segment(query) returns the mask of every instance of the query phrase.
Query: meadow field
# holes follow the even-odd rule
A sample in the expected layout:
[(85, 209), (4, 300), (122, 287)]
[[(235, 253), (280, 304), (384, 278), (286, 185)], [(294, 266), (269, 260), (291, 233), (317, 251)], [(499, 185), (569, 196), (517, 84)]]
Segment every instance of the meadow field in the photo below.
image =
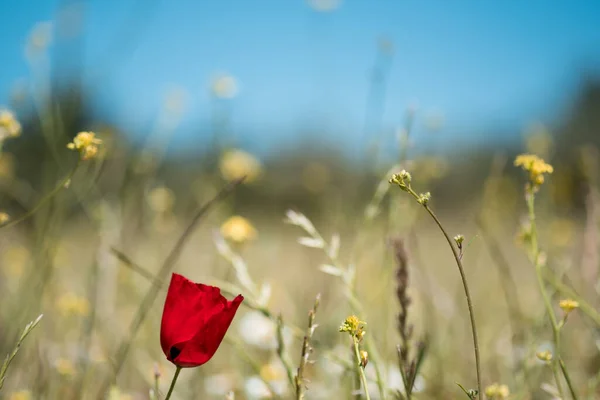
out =
[[(600, 398), (600, 205), (599, 144), (600, 86), (592, 79), (561, 124), (528, 126), (511, 145), (474, 146), (441, 138), (443, 121), (430, 121), (415, 107), (402, 112), (400, 129), (380, 131), (367, 125), (368, 141), (358, 152), (348, 152), (334, 141), (312, 142), (329, 132), (314, 132), (296, 143), (267, 154), (255, 154), (232, 136), (230, 99), (236, 95), (236, 79), (229, 75), (216, 75), (209, 88), (214, 105), (210, 144), (202, 150), (178, 153), (168, 147), (184, 111), (185, 96), (177, 91), (167, 95), (154, 123), (140, 140), (88, 108), (84, 86), (57, 83), (44, 62), (48, 44), (44, 25), (36, 27), (25, 49), (33, 70), (31, 87), (0, 106), (0, 353), (6, 356), (0, 370), (0, 400), (104, 399), (113, 400), (172, 399), (460, 399), (519, 400), (556, 399), (591, 400)], [(384, 64), (392, 44), (379, 42), (380, 62)], [(453, 145), (416, 147), (414, 142), (441, 142)], [(371, 103), (377, 104), (385, 95), (375, 87)]]

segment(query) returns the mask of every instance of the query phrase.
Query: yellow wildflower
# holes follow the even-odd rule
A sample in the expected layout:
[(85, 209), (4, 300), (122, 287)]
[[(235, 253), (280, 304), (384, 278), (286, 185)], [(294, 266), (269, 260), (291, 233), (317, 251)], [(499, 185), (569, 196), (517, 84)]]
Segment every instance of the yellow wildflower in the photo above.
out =
[(573, 310), (579, 307), (579, 303), (577, 301), (570, 299), (564, 299), (559, 302), (559, 307), (567, 314), (571, 312)]
[(21, 245), (15, 245), (5, 250), (1, 255), (2, 265), (8, 275), (16, 278), (21, 276), (31, 257), (29, 250), (25, 247)]
[(500, 400), (506, 399), (510, 395), (510, 391), (507, 385), (501, 385), (497, 383), (493, 383), (495, 384), (490, 385), (485, 388), (485, 394), (489, 399)]
[(354, 315), (348, 316), (340, 327), (338, 332), (347, 332), (352, 336), (360, 340), (365, 334), (364, 326), (367, 322), (360, 321), (358, 317)]
[(251, 154), (241, 150), (231, 150), (222, 155), (219, 166), (221, 173), (225, 179), (230, 180), (240, 179), (245, 176), (245, 183), (250, 183), (258, 179), (262, 172), (262, 168), (260, 162)]
[(536, 356), (539, 360), (548, 362), (552, 360), (553, 356), (551, 352), (547, 350), (543, 351), (541, 351), (536, 353)]
[(96, 157), (98, 152), (98, 146), (103, 143), (101, 139), (96, 138), (95, 133), (91, 132), (79, 132), (70, 144), (66, 145), (68, 149), (79, 151), (82, 160), (88, 160), (92, 159)]
[(2, 109), (0, 112), (0, 143), (8, 138), (12, 138), (20, 136), (21, 132), (21, 125), (18, 121), (15, 116), (12, 112), (8, 110)]
[(239, 216), (231, 216), (221, 227), (221, 233), (224, 238), (236, 243), (243, 243), (247, 241), (252, 240), (257, 236), (257, 231), (253, 226), (246, 218)]
[(55, 368), (60, 375), (65, 376), (74, 376), (76, 372), (75, 368), (72, 362), (69, 360), (65, 358), (60, 358), (54, 363)]
[(9, 220), (10, 222), (10, 216), (6, 213), (4, 212), (0, 212), (0, 225), (6, 224)]
[(269, 382), (282, 380), (285, 379), (285, 370), (278, 364), (272, 362), (262, 366), (260, 369), (260, 375), (264, 380)]
[(63, 316), (87, 316), (90, 310), (90, 306), (88, 300), (73, 293), (64, 293), (57, 301), (57, 307)]
[(553, 167), (542, 159), (535, 155), (529, 154), (522, 154), (517, 156), (514, 162), (514, 166), (521, 166), (523, 170), (530, 172), (530, 180), (533, 185), (538, 186), (544, 183), (544, 174), (551, 174), (553, 171)]
[(148, 202), (153, 211), (160, 213), (164, 213), (169, 211), (172, 209), (175, 199), (174, 193), (168, 188), (164, 187), (158, 187), (153, 189), (152, 189), (148, 195)]
[(32, 393), (28, 390), (19, 390), (21, 391), (14, 392), (10, 394), (9, 400), (29, 400), (33, 398)]

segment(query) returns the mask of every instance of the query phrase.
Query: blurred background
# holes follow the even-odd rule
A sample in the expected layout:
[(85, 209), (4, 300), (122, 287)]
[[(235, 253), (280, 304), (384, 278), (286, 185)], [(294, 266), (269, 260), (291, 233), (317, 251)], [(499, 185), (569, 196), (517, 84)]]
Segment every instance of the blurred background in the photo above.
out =
[[(527, 258), (514, 239), (524, 215), (523, 186), (526, 178), (511, 164), (516, 153), (537, 153), (556, 167), (540, 196), (540, 229), (545, 249), (554, 256), (560, 277), (575, 269), (570, 282), (597, 306), (598, 147), (600, 143), (600, 4), (593, 1), (562, 3), (508, 1), (479, 3), (324, 0), (191, 1), (137, 0), (106, 1), (4, 0), (0, 6), (0, 108), (10, 110), (22, 126), (20, 137), (4, 141), (0, 155), (0, 210), (14, 219), (35, 209), (32, 218), (0, 232), (0, 350), (9, 352), (20, 329), (42, 311), (47, 314), (33, 346), (19, 360), (7, 392), (29, 392), (35, 398), (89, 398), (101, 389), (90, 376), (110, 376), (109, 362), (126, 333), (149, 283), (115, 257), (114, 247), (155, 274), (197, 207), (212, 198), (227, 181), (246, 174), (248, 179), (203, 222), (182, 253), (175, 269), (197, 280), (239, 283), (225, 243), (244, 258), (254, 279), (270, 288), (260, 304), (304, 329), (305, 316), (317, 292), (322, 292), (322, 348), (335, 347), (337, 327), (350, 308), (339, 308), (345, 292), (332, 287), (332, 277), (319, 271), (324, 254), (296, 242), (302, 232), (282, 223), (287, 209), (304, 212), (325, 238), (341, 238), (339, 264), (356, 266), (360, 298), (384, 354), (395, 352), (394, 258), (388, 240), (401, 237), (409, 251), (415, 330), (430, 339), (432, 357), (422, 376), (422, 398), (442, 398), (455, 390), (454, 381), (472, 381), (469, 331), (460, 284), (443, 238), (419, 208), (404, 193), (388, 193), (388, 175), (403, 168), (412, 171), (414, 187), (433, 193), (432, 203), (453, 234), (462, 233), (473, 240), (470, 273), (476, 287), (489, 382), (502, 380), (527, 393), (514, 371), (528, 349), (543, 345), (550, 338), (538, 333), (543, 310)], [(249, 368), (235, 351), (246, 342), (259, 365), (270, 366), (275, 348), (263, 342), (273, 328), (254, 328), (265, 321), (250, 312), (239, 329), (263, 332), (258, 345), (242, 335), (238, 347), (230, 345), (208, 367), (191, 372), (179, 398), (223, 398), (227, 387), (243, 398), (264, 398), (248, 389)], [(164, 296), (160, 293), (115, 386), (133, 398), (147, 398), (154, 361), (166, 371), (161, 385), (167, 384), (172, 370), (159, 350), (157, 328)], [(489, 252), (483, 241), (482, 226), (505, 254), (519, 287), (525, 321), (537, 323), (529, 336), (522, 329), (505, 331), (508, 316)], [(79, 131), (94, 131), (103, 142), (99, 160), (80, 164), (65, 189), (38, 208), (37, 204), (72, 170), (77, 157), (65, 147)], [(595, 330), (576, 349), (576, 379), (583, 388), (595, 376), (599, 360)], [(323, 385), (308, 398), (332, 398), (331, 387)], [(268, 369), (259, 373), (261, 385), (278, 374)], [(300, 342), (294, 342), (290, 351), (296, 362)], [(444, 371), (446, 359), (462, 367)]]

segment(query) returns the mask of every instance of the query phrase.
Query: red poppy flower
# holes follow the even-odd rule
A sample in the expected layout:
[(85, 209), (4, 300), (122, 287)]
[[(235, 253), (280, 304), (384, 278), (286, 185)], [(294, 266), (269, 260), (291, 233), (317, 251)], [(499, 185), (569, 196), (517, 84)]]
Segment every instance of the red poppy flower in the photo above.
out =
[(168, 360), (180, 367), (193, 367), (201, 365), (210, 360), (218, 348), (230, 325), (240, 304), (244, 299), (242, 295), (238, 295), (233, 301), (229, 301), (221, 295), (219, 288), (198, 283), (194, 283), (181, 275), (173, 273), (164, 307), (161, 326), (161, 347)]

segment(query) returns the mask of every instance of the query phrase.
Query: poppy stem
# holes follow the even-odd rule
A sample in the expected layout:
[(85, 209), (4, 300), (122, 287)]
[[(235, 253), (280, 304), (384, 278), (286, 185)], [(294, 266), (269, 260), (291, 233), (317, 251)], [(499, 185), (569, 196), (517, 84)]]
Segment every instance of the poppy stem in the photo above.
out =
[(165, 398), (165, 400), (169, 400), (173, 391), (178, 377), (180, 373), (182, 368), (178, 366), (177, 366), (176, 370), (169, 389), (167, 394)]

